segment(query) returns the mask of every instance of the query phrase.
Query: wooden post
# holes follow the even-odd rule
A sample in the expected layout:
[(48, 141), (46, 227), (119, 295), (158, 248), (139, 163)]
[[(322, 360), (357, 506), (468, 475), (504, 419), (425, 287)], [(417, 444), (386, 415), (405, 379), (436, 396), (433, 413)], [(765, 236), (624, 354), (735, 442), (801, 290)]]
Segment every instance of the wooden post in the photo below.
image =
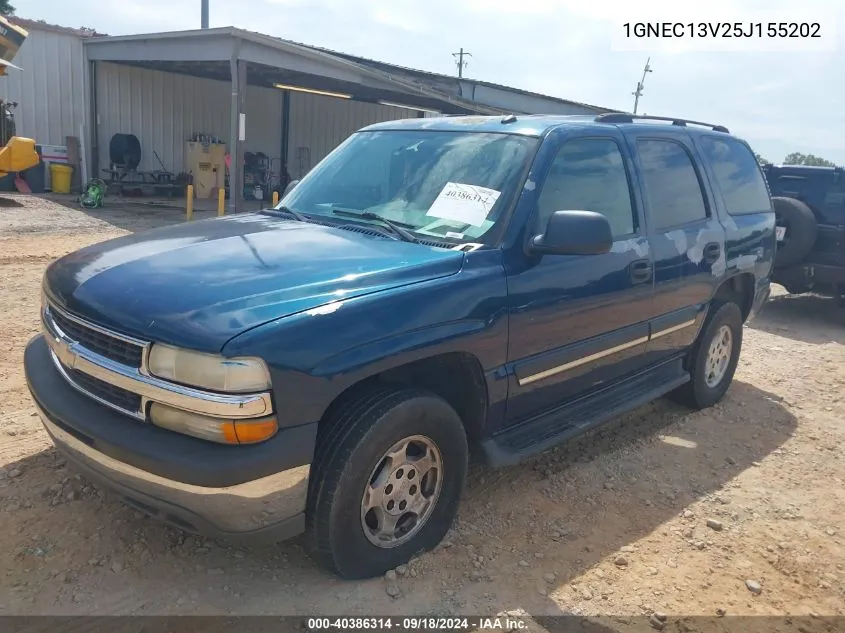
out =
[(279, 201), (279, 192), (274, 190), (272, 194), (272, 207), (275, 207), (274, 208), (278, 205)]
[(193, 185), (188, 184), (186, 192), (186, 220), (188, 221), (192, 220), (193, 212), (193, 204), (194, 192)]
[(218, 195), (217, 216), (223, 216), (225, 211), (225, 189), (221, 186), (218, 190)]

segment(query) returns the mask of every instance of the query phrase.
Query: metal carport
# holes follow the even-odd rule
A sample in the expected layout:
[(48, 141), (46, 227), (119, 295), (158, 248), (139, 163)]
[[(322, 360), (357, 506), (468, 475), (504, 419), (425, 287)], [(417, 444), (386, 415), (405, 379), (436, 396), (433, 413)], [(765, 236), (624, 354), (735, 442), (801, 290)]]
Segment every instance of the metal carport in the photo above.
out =
[(298, 89), (342, 95), (351, 101), (392, 104), (413, 109), (440, 111), (445, 114), (500, 114), (505, 111), (451, 95), (408, 78), (308, 47), (228, 26), (224, 28), (125, 36), (89, 38), (84, 43), (86, 60), (89, 66), (90, 106), (89, 144), (93, 173), (100, 173), (98, 126), (100, 119), (97, 104), (97, 64), (106, 62), (231, 83), (230, 121), (228, 150), (231, 156), (229, 209), (234, 213), (242, 209), (243, 160), (246, 116), (245, 99), (247, 85), (283, 90), (279, 144), (283, 163), (287, 163), (290, 103), (290, 92)]

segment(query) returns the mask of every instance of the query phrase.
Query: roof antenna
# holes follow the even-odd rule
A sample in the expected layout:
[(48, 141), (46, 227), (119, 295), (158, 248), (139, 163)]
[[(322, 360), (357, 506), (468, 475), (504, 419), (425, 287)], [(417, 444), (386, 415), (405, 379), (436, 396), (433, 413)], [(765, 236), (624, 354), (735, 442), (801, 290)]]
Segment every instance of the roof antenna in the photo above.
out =
[(201, 0), (201, 29), (209, 29), (209, 0)]
[(509, 114), (502, 117), (501, 122), (503, 124), (508, 124), (513, 123), (517, 121), (517, 118), (515, 114)]

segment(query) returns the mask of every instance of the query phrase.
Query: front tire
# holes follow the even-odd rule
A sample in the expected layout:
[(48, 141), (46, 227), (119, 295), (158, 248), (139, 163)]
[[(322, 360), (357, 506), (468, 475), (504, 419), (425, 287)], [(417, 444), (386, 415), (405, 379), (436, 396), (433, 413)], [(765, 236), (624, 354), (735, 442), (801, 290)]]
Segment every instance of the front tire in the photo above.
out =
[(743, 321), (740, 308), (733, 302), (713, 302), (703, 328), (693, 347), (689, 360), (691, 381), (671, 393), (670, 398), (693, 409), (707, 408), (720, 401), (730, 386), (738, 363), (742, 343)]
[(335, 416), (325, 421), (326, 431), (318, 442), (317, 454), (312, 468), (307, 513), (307, 539), (312, 556), (323, 566), (345, 578), (356, 579), (377, 576), (405, 562), (415, 554), (436, 546), (454, 522), (466, 475), (468, 455), (466, 435), (460, 418), (451, 406), (439, 397), (417, 389), (383, 387), (370, 392), (348, 403)]

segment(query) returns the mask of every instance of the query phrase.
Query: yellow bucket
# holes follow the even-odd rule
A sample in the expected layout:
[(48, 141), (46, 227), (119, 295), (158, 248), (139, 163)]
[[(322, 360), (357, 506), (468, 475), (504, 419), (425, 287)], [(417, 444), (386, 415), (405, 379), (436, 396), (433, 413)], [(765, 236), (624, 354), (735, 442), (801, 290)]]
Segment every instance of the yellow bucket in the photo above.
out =
[(73, 168), (68, 165), (51, 163), (49, 167), (51, 176), (51, 186), (53, 193), (68, 194), (71, 190), (71, 176), (73, 172)]

